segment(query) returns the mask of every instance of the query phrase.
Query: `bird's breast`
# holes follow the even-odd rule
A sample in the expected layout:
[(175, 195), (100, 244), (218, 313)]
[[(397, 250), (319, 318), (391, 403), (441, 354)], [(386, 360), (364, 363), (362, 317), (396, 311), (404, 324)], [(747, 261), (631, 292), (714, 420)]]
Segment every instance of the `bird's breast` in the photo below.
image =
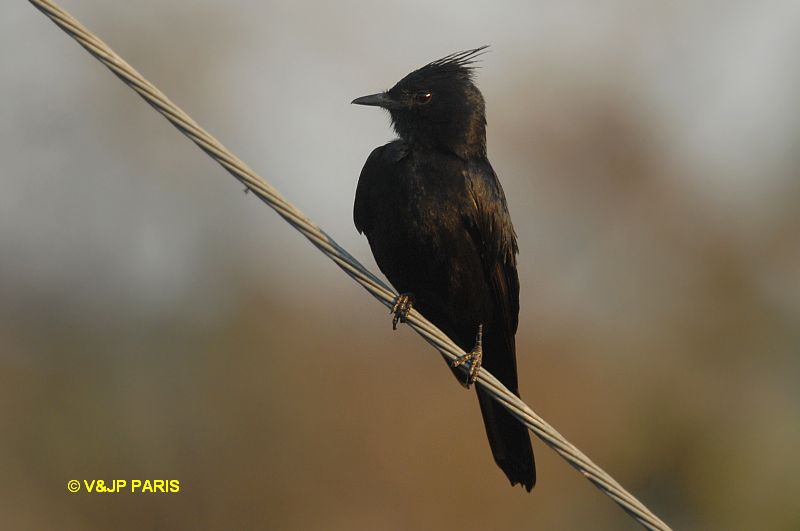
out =
[(374, 201), (378, 208), (373, 219), (372, 230), (367, 235), (378, 265), (397, 289), (418, 294), (425, 292), (441, 295), (478, 280), (466, 277), (463, 271), (481, 271), (480, 257), (464, 224), (463, 212), (464, 204), (468, 200), (464, 176), (461, 169), (446, 165), (423, 162), (410, 158), (380, 186)]

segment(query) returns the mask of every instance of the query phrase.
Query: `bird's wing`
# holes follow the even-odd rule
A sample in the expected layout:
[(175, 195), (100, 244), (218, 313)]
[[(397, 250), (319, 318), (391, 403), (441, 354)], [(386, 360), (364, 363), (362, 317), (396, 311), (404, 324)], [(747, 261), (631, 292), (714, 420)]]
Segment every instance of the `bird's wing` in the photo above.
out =
[(494, 320), (494, 337), (492, 341), (502, 351), (486, 358), (485, 366), (516, 393), (517, 387), (515, 348), (514, 338), (518, 325), (519, 301), (519, 283), (516, 265), (516, 255), (518, 251), (515, 234), (502, 188), (491, 167), (487, 165), (478, 170), (468, 171), (467, 179), (469, 203), (466, 208), (465, 221), (471, 236), (480, 252), (485, 276), (494, 300), (495, 315)]
[(355, 225), (359, 233), (369, 233), (374, 215), (373, 208), (380, 208), (380, 204), (376, 204), (375, 199), (370, 197), (372, 191), (376, 186), (380, 186), (380, 179), (389, 179), (389, 175), (393, 170), (393, 165), (404, 157), (407, 153), (406, 146), (399, 139), (374, 149), (366, 161), (359, 178), (355, 196), (353, 216)]
[[(493, 314), (488, 328), (484, 333), (484, 349), (483, 366), (503, 383), (511, 391), (519, 397), (515, 345), (515, 335), (518, 325), (519, 299), (519, 284), (516, 266), (517, 243), (503, 191), (490, 165), (486, 162), (480, 166), (471, 168), (466, 179), (468, 185), (467, 226), (480, 254), (485, 276), (493, 302)], [(536, 480), (535, 466), (530, 437), (526, 428), (507, 410), (490, 396), (486, 390), (478, 388), (477, 392), (486, 431), (495, 460), (513, 484), (520, 483), (530, 492)]]
[(382, 153), (384, 146), (374, 149), (365, 163), (360, 174), (356, 191), (353, 214), (354, 223), (359, 233), (369, 232), (372, 222), (372, 206), (369, 198), (370, 194), (370, 190), (376, 179), (379, 178), (383, 168), (383, 158)]

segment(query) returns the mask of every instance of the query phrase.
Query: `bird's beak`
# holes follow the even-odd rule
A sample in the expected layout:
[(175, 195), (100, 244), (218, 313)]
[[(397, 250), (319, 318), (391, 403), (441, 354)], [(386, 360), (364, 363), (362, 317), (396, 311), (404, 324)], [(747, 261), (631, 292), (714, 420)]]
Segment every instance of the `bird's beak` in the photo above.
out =
[(352, 104), (381, 107), (387, 109), (394, 109), (399, 107), (399, 104), (385, 93), (378, 93), (375, 94), (364, 96), (355, 99), (350, 103)]

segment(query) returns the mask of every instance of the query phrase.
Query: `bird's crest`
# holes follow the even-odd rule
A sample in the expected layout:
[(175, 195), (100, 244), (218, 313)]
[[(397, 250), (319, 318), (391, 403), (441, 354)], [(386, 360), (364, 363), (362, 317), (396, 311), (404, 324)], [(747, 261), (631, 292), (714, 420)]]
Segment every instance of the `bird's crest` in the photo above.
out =
[(448, 77), (455, 76), (462, 76), (467, 79), (472, 79), (476, 63), (479, 62), (479, 57), (488, 51), (489, 45), (485, 45), (477, 48), (453, 53), (437, 60), (433, 61), (411, 73), (407, 78), (421, 78), (428, 79), (432, 77), (444, 76)]

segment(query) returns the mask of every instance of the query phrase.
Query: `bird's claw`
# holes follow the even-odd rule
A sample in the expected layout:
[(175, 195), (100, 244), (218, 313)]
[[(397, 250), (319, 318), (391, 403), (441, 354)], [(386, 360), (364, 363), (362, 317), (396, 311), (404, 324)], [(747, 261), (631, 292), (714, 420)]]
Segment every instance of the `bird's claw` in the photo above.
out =
[(456, 368), (469, 362), (469, 372), (465, 387), (469, 388), (476, 380), (482, 365), (483, 350), (482, 349), (482, 333), (483, 325), (479, 323), (475, 346), (474, 346), (472, 350), (464, 355), (457, 358), (450, 363), (451, 368)]
[(414, 300), (413, 294), (409, 293), (403, 293), (398, 295), (390, 312), (393, 316), (392, 322), (393, 330), (397, 330), (397, 322), (405, 323), (409, 313), (413, 306)]

